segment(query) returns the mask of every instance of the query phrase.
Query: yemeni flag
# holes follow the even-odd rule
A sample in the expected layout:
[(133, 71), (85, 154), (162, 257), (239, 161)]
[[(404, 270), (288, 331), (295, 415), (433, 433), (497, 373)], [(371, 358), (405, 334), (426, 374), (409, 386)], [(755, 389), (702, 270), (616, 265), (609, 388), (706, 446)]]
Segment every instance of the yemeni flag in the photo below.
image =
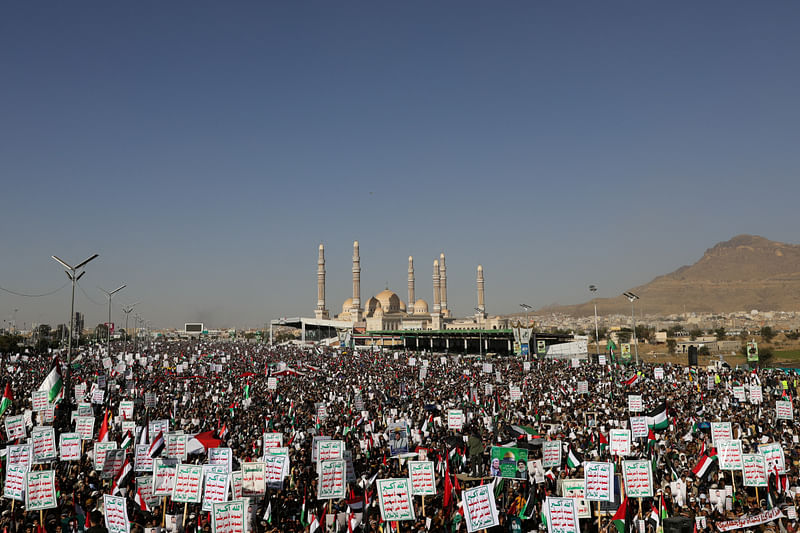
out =
[(135, 501), (141, 511), (146, 512), (150, 512), (150, 509), (146, 501), (142, 496), (140, 487), (136, 490)]
[(106, 408), (105, 416), (99, 431), (97, 442), (109, 442), (109, 412)]
[(669, 428), (669, 420), (667, 416), (667, 411), (666, 402), (663, 402), (647, 414), (647, 423), (649, 428), (656, 430), (663, 430)]
[(712, 471), (717, 459), (716, 450), (712, 448), (709, 454), (702, 454), (697, 464), (692, 470), (694, 474), (698, 479), (702, 479)]
[(126, 458), (122, 468), (120, 470), (114, 482), (112, 490), (112, 495), (116, 495), (121, 494), (121, 487), (126, 484), (129, 480), (133, 472), (133, 469), (128, 459)]
[(625, 533), (626, 529), (626, 518), (628, 503), (628, 497), (626, 496), (618, 509), (612, 518), (612, 523), (616, 528), (619, 533)]
[(13, 398), (13, 394), (9, 383), (5, 384), (5, 388), (2, 400), (0, 404), (0, 416), (2, 416), (11, 405)]
[(575, 469), (579, 467), (582, 463), (582, 461), (578, 455), (574, 451), (571, 446), (568, 449), (567, 460), (567, 464), (569, 468)]
[(632, 376), (632, 377), (628, 379), (623, 381), (623, 384), (627, 386), (632, 386), (634, 385), (639, 381), (639, 377), (638, 373)]
[(53, 360), (50, 372), (48, 374), (43, 382), (37, 390), (47, 392), (49, 403), (54, 403), (61, 397), (63, 397), (62, 390), (63, 383), (58, 359), (56, 356)]
[(148, 455), (151, 459), (159, 456), (163, 450), (165, 446), (163, 431), (161, 431), (150, 446), (148, 451)]

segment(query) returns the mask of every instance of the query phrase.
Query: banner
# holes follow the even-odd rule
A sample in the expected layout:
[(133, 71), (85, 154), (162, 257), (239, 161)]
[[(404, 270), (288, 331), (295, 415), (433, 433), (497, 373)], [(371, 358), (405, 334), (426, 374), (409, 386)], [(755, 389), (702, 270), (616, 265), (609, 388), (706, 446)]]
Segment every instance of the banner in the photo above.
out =
[(630, 498), (653, 497), (651, 463), (647, 460), (631, 460), (629, 461), (623, 461), (623, 475), (626, 492)]
[(225, 465), (228, 473), (232, 472), (232, 452), (231, 448), (210, 448), (208, 451), (208, 465)]
[(576, 500), (569, 498), (563, 498), (547, 497), (545, 506), (546, 512), (548, 531), (550, 533), (579, 533), (579, 522), (577, 514)]
[(742, 459), (742, 471), (745, 487), (766, 487), (768, 482), (765, 457), (761, 454), (743, 454)]
[(7, 448), (7, 466), (22, 466), (26, 472), (30, 470), (32, 462), (32, 451), (30, 445), (24, 444), (26, 445), (9, 445)]
[(415, 520), (415, 515), (409, 479), (405, 478), (395, 478), (393, 479), (381, 479), (377, 480), (377, 489), (381, 516), (384, 521), (398, 521)]
[(213, 533), (243, 533), (247, 531), (247, 526), (245, 518), (245, 514), (247, 507), (245, 501), (241, 499), (223, 503), (216, 503), (212, 504), (212, 529)]
[(170, 433), (165, 435), (165, 457), (177, 459), (184, 462), (187, 458), (187, 449), (188, 435), (184, 434)]
[(756, 341), (751, 341), (746, 344), (747, 362), (758, 362), (759, 360), (758, 346)]
[(126, 502), (124, 497), (120, 497), (104, 494), (103, 499), (105, 519), (105, 523), (108, 533), (130, 533), (130, 523), (127, 514)]
[(758, 444), (758, 452), (764, 456), (767, 467), (771, 470), (774, 465), (777, 466), (779, 473), (784, 474), (786, 473), (785, 455), (781, 446), (780, 443), (776, 443)]
[(664, 368), (662, 367), (657, 367), (655, 368), (654, 369), (654, 379), (660, 380), (664, 378)]
[(781, 509), (776, 507), (758, 514), (724, 522), (717, 522), (716, 525), (719, 531), (730, 531), (759, 525), (773, 521), (784, 517)]
[(543, 468), (560, 468), (562, 461), (562, 443), (559, 439), (554, 441), (546, 441), (542, 442), (542, 458), (543, 456), (542, 464)]
[(60, 461), (79, 461), (81, 456), (81, 442), (80, 435), (74, 432), (72, 433), (61, 433), (59, 440)]
[(152, 495), (152, 489), (153, 488), (152, 481), (152, 476), (141, 476), (136, 478), (136, 488), (141, 494), (143, 500), (152, 508), (159, 505), (159, 498)]
[(113, 441), (109, 442), (94, 442), (94, 469), (101, 472), (105, 463), (106, 455), (108, 451), (117, 449), (117, 443)]
[(57, 459), (58, 457), (55, 441), (55, 432), (53, 427), (47, 426), (38, 426), (33, 428), (31, 438), (33, 458), (33, 463), (45, 463)]
[(417, 496), (436, 495), (436, 488), (434, 470), (434, 463), (431, 461), (409, 461), (408, 466), (412, 495)]
[(584, 496), (587, 501), (604, 501), (611, 502), (614, 498), (614, 477), (615, 469), (613, 463), (605, 462), (586, 462), (584, 465), (584, 485), (585, 489)]
[(75, 418), (76, 424), (76, 431), (80, 436), (81, 440), (93, 440), (95, 419), (94, 416), (82, 416), (80, 415)]
[(55, 470), (47, 470), (43, 471), (27, 472), (25, 482), (25, 511), (38, 511), (57, 507), (57, 503), (55, 485)]
[(5, 427), (8, 441), (11, 441), (19, 439), (24, 439), (26, 435), (24, 415), (17, 415), (13, 416), (6, 416), (5, 423)]
[(490, 461), (490, 476), (499, 477), (514, 479), (528, 479), (527, 472), (528, 450), (519, 448), (494, 446), (491, 448)]
[(462, 496), (464, 512), (464, 518), (466, 522), (467, 532), (471, 533), (499, 525), (499, 519), (496, 507), (493, 490), (491, 485), (482, 485), (477, 487), (463, 491)]
[(792, 402), (788, 401), (776, 401), (776, 418), (780, 420), (793, 420), (793, 415)]
[(458, 431), (462, 430), (465, 419), (463, 411), (454, 409), (449, 409), (447, 412), (447, 428)]
[(153, 496), (171, 496), (174, 488), (176, 472), (178, 461), (177, 459), (169, 459), (155, 458), (153, 461)]
[(345, 488), (346, 466), (344, 459), (334, 459), (336, 460), (321, 461), (319, 464), (319, 477), (318, 484), (317, 499), (340, 499), (345, 497)]
[(283, 434), (280, 432), (272, 432), (270, 433), (263, 433), (263, 440), (262, 449), (265, 450), (275, 447), (283, 447)]
[(176, 468), (175, 479), (172, 497), (172, 502), (183, 503), (200, 503), (202, 495), (202, 481), (203, 477), (202, 466), (200, 465), (178, 464)]
[(264, 457), (263, 461), (265, 472), (265, 481), (268, 488), (278, 490), (282, 490), (284, 475), (288, 470), (288, 456), (282, 454), (280, 455), (269, 455)]
[(343, 458), (344, 442), (340, 440), (326, 440), (317, 442), (317, 462)]
[(763, 394), (761, 386), (751, 386), (749, 391), (750, 397), (750, 403), (761, 403), (763, 400)]
[(153, 467), (154, 459), (149, 456), (149, 444), (137, 444), (135, 447), (135, 466), (134, 470), (137, 472), (153, 472)]

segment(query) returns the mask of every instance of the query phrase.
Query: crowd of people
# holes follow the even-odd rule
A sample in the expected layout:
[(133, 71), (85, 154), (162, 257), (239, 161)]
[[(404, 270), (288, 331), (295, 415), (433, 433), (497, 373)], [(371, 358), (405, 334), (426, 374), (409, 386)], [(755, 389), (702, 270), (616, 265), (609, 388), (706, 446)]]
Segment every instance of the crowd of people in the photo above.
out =
[[(678, 365), (623, 365), (608, 355), (603, 360), (524, 360), (515, 357), (490, 359), (424, 352), (374, 351), (233, 342), (154, 340), (133, 352), (129, 343), (114, 343), (109, 356), (103, 346), (81, 347), (74, 356), (67, 381), (67, 354), (9, 354), (3, 357), (3, 385), (14, 397), (1, 417), (25, 414), (26, 437), (12, 440), (3, 432), (3, 456), (9, 446), (25, 442), (35, 426), (52, 425), (58, 434), (75, 430), (77, 403), (91, 404), (96, 440), (108, 413), (108, 439), (122, 444), (128, 437), (150, 444), (156, 436), (144, 429), (154, 420), (169, 420), (169, 430), (211, 437), (192, 444), (184, 463), (207, 463), (209, 441), (232, 450), (234, 471), (265, 456), (264, 433), (281, 433), (290, 464), (282, 484), (250, 499), (247, 531), (466, 531), (462, 491), (481, 485), (491, 485), (499, 523), (487, 531), (548, 531), (547, 498), (567, 495), (564, 480), (583, 480), (586, 461), (614, 463), (619, 475), (623, 460), (646, 459), (652, 463), (652, 497), (626, 498), (624, 481), (616, 479), (613, 502), (581, 502), (580, 531), (657, 530), (681, 516), (696, 531), (727, 530), (739, 518), (764, 516), (769, 509), (779, 509), (778, 518), (742, 527), (742, 531), (796, 531), (798, 527), (800, 443), (793, 419), (776, 417), (776, 401), (793, 401), (800, 384), (796, 373), (777, 369), (690, 368)], [(150, 474), (139, 471), (113, 490), (114, 479), (100, 479), (91, 442), (86, 442), (79, 460), (30, 465), (32, 470), (55, 470), (58, 507), (41, 512), (26, 512), (24, 502), (3, 498), (0, 525), (7, 532), (104, 532), (103, 495), (114, 491), (126, 497), (132, 530), (151, 533), (159, 529), (211, 532), (211, 516), (197, 504), (177, 504), (169, 498), (153, 498), (146, 506), (137, 500), (136, 477)], [(382, 520), (376, 481), (408, 477), (408, 463), (414, 460), (431, 460), (435, 467), (435, 495), (413, 498), (414, 520), (396, 522)], [(729, 421), (732, 438), (740, 441), (743, 454), (760, 453), (759, 445), (778, 443), (785, 458), (781, 469), (768, 463), (766, 487), (745, 487), (741, 471), (720, 469), (710, 425)], [(346, 494), (340, 499), (318, 500), (318, 466), (312, 459), (314, 444), (321, 435), (344, 442), (348, 470)], [(53, 360), (64, 378), (66, 394), (58, 401), (53, 422), (41, 425), (31, 399), (53, 368)], [(656, 412), (666, 405), (666, 424), (649, 424), (648, 437), (632, 438), (627, 456), (612, 455), (611, 430), (631, 428), (631, 417)], [(542, 443), (556, 441), (563, 446), (559, 465), (544, 467)], [(122, 401), (132, 401), (136, 435), (123, 435)], [(493, 452), (502, 446), (513, 451), (514, 475), (506, 475)], [(641, 398), (642, 412), (630, 412), (630, 395)], [(760, 389), (763, 400), (753, 402), (749, 392)], [(455, 422), (449, 414), (455, 409), (464, 416)], [(75, 400), (75, 388), (85, 393)]]

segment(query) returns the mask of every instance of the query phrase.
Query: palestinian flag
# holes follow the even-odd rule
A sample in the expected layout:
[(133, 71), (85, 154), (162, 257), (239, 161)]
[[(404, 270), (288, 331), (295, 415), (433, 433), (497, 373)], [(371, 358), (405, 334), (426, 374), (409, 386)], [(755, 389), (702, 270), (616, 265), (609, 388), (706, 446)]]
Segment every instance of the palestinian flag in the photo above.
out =
[(38, 391), (42, 391), (47, 392), (49, 403), (54, 403), (61, 397), (63, 397), (62, 390), (63, 383), (58, 358), (56, 357), (53, 361), (50, 371), (38, 389)]
[(132, 436), (130, 431), (128, 431), (124, 437), (120, 445), (120, 449), (127, 449), (132, 445), (134, 440)]
[(647, 414), (647, 423), (649, 428), (656, 430), (663, 430), (669, 428), (669, 420), (667, 416), (667, 411), (666, 402), (663, 402)]
[(599, 437), (598, 440), (599, 444), (599, 448), (600, 454), (604, 453), (608, 448), (609, 444), (607, 438), (603, 435), (604, 434), (600, 432), (598, 433)]
[(163, 431), (158, 433), (158, 435), (150, 446), (148, 451), (148, 455), (151, 459), (159, 456), (163, 450), (165, 446), (165, 442), (163, 434)]
[(13, 395), (9, 382), (5, 386), (4, 395), (3, 393), (2, 403), (0, 403), (0, 415), (1, 417), (10, 406), (13, 400)]
[(704, 478), (713, 468), (717, 460), (716, 450), (712, 448), (710, 454), (702, 454), (697, 464), (692, 470), (695, 476), (699, 479)]
[(639, 381), (639, 377), (638, 373), (632, 376), (632, 377), (628, 379), (623, 381), (623, 384), (627, 386), (632, 386), (634, 385)]
[(625, 533), (626, 529), (626, 519), (628, 503), (627, 495), (618, 509), (612, 518), (612, 523), (616, 528), (619, 533)]
[(567, 460), (567, 464), (569, 468), (575, 469), (579, 467), (582, 463), (582, 461), (578, 455), (574, 451), (571, 446), (568, 449)]
[(653, 447), (655, 447), (657, 441), (653, 428), (649, 428), (647, 440), (647, 449), (649, 453)]

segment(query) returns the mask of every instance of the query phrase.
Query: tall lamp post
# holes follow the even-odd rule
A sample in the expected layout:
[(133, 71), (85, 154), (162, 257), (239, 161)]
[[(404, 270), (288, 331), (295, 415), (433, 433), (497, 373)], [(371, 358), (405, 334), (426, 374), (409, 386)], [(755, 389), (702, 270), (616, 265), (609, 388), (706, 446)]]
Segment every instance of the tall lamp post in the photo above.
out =
[(482, 359), (483, 354), (482, 331), (480, 318), (481, 320), (483, 317), (483, 312), (484, 311), (477, 307), (473, 309), (478, 313), (479, 319), (479, 345), (480, 355)]
[(526, 321), (525, 320), (525, 325), (527, 328), (529, 324), (528, 317), (528, 313), (533, 309), (530, 305), (522, 303), (518, 305), (525, 311), (525, 315)]
[(122, 310), (125, 315), (125, 324), (126, 346), (126, 353), (129, 348), (129, 340), (130, 336), (128, 328), (128, 322), (129, 314), (134, 310), (132, 309), (141, 302), (136, 302), (136, 303), (123, 307)]
[(72, 342), (74, 323), (74, 299), (76, 282), (85, 274), (85, 271), (78, 272), (87, 264), (99, 256), (99, 254), (94, 254), (75, 266), (71, 266), (61, 259), (54, 255), (51, 257), (63, 266), (68, 277), (72, 283), (72, 289), (69, 333), (67, 359), (67, 366), (65, 384), (65, 394), (66, 402), (70, 402), (71, 370)]
[(111, 336), (110, 329), (112, 321), (112, 311), (111, 300), (113, 295), (126, 287), (124, 283), (123, 285), (109, 292), (99, 287), (97, 288), (106, 295), (108, 299), (108, 311), (107, 334), (107, 355), (110, 359), (111, 355), (111, 348), (110, 344)]
[[(595, 336), (596, 344), (596, 354), (600, 355), (599, 346), (599, 334), (598, 321), (596, 300), (592, 303), (594, 303), (594, 317), (596, 337)], [(589, 289), (593, 296), (592, 297), (594, 301), (594, 294), (597, 290), (597, 288), (594, 284), (589, 285)]]
[(641, 298), (629, 291), (622, 294), (630, 301), (632, 308), (632, 317), (633, 331), (633, 335), (635, 354), (635, 361), (637, 365), (639, 364), (638, 349), (638, 342), (635, 329), (636, 327), (635, 317), (634, 310), (634, 302)]

